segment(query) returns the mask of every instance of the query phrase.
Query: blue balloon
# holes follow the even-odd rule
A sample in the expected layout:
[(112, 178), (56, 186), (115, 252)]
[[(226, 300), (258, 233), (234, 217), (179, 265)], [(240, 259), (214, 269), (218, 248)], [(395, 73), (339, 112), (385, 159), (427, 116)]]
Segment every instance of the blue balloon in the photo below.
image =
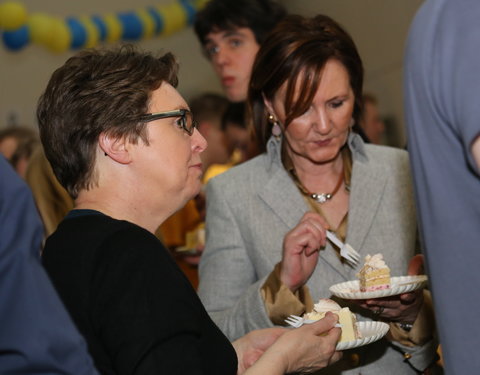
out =
[(147, 11), (151, 16), (154, 22), (154, 33), (157, 34), (161, 33), (163, 31), (164, 23), (163, 18), (159, 12), (153, 7), (147, 7)]
[(79, 48), (83, 47), (86, 42), (87, 38), (87, 32), (83, 24), (81, 23), (76, 19), (72, 18), (68, 18), (66, 21), (71, 33), (72, 37), (72, 39), (70, 47), (73, 49)]
[(104, 41), (106, 39), (107, 31), (107, 27), (105, 23), (101, 17), (97, 16), (92, 16), (92, 20), (98, 31), (99, 35), (99, 39), (100, 41)]
[(3, 42), (8, 49), (12, 51), (17, 51), (21, 49), (26, 46), (29, 42), (30, 37), (29, 32), (27, 25), (24, 25), (18, 29), (11, 31), (4, 31), (2, 35)]
[(141, 38), (143, 34), (143, 25), (141, 19), (134, 13), (131, 12), (127, 13), (119, 13), (118, 16), (119, 20), (123, 27), (122, 40), (137, 40)]
[(195, 18), (196, 10), (194, 6), (192, 4), (190, 0), (180, 0), (180, 3), (183, 7), (186, 13), (187, 17), (187, 24), (189, 25), (193, 24)]

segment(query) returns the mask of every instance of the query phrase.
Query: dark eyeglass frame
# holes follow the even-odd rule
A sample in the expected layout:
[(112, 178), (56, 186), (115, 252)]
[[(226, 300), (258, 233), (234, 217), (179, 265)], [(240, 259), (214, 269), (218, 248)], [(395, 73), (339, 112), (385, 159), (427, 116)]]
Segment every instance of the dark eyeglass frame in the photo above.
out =
[[(166, 118), (179, 117), (181, 121), (181, 125), (183, 130), (190, 136), (192, 136), (194, 132), (195, 128), (197, 128), (197, 122), (193, 118), (191, 111), (184, 109), (177, 109), (179, 110), (174, 110), (162, 112), (152, 113), (146, 114), (140, 117), (140, 122), (144, 123)], [(187, 116), (190, 115), (191, 119), (191, 124), (189, 128), (188, 123)]]

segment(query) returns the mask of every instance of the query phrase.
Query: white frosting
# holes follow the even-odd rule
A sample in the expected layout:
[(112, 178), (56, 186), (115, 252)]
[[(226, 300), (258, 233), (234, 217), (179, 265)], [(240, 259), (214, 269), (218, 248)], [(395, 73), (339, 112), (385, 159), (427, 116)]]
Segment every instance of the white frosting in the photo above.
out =
[(379, 253), (376, 254), (372, 256), (368, 255), (365, 258), (365, 265), (366, 267), (370, 267), (375, 269), (384, 268), (388, 268), (386, 264), (383, 259), (383, 255)]
[(341, 308), (336, 302), (330, 299), (323, 298), (325, 299), (320, 299), (318, 303), (314, 305), (314, 311), (320, 313), (322, 313), (330, 311), (339, 311)]

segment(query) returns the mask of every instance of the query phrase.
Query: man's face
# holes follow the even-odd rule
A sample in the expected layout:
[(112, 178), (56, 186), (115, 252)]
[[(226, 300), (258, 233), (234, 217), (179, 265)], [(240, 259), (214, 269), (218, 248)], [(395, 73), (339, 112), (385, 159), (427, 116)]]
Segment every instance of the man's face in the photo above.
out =
[(245, 101), (247, 97), (248, 87), (253, 63), (258, 50), (259, 46), (251, 29), (242, 27), (230, 30), (218, 31), (212, 32), (207, 35), (204, 47), (206, 53), (216, 73), (219, 77), (223, 88), (228, 99), (233, 102)]

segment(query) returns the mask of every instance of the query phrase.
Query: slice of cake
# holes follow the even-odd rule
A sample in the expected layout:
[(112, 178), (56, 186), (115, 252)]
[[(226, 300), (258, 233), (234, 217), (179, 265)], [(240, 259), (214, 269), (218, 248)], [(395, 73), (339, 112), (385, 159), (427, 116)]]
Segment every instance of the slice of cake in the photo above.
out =
[(320, 299), (318, 303), (314, 305), (313, 311), (304, 315), (304, 319), (314, 320), (318, 320), (323, 318), (328, 311), (332, 312), (338, 315), (341, 326), (342, 332), (340, 342), (348, 341), (352, 341), (356, 339), (361, 337), (356, 325), (356, 318), (354, 314), (350, 311), (348, 307), (342, 308), (334, 301), (330, 299)]
[(204, 245), (205, 243), (205, 228), (204, 223), (202, 223), (193, 230), (186, 233), (186, 242), (185, 247), (188, 249), (194, 249), (199, 245)]
[(359, 279), (360, 287), (360, 291), (364, 292), (368, 291), (372, 291), (386, 289), (390, 288), (390, 269), (386, 264), (383, 259), (383, 255), (379, 253), (372, 256), (368, 255), (365, 257), (365, 261), (364, 265), (360, 271), (357, 275)]

